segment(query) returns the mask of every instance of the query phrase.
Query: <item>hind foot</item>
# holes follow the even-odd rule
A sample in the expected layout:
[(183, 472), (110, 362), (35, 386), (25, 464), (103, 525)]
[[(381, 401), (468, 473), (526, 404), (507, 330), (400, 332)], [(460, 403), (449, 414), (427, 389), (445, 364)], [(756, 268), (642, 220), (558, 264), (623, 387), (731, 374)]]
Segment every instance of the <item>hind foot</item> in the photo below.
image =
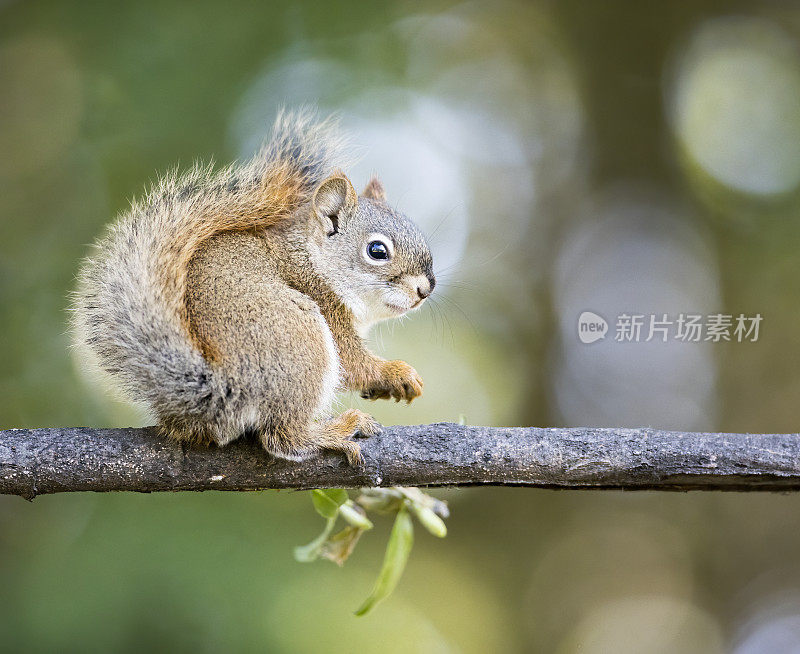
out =
[(378, 435), (381, 430), (380, 424), (369, 415), (357, 409), (349, 409), (337, 417), (320, 424), (318, 428), (319, 432), (316, 440), (321, 448), (342, 452), (353, 467), (363, 466), (364, 462), (360, 446), (351, 439), (358, 437), (367, 437)]

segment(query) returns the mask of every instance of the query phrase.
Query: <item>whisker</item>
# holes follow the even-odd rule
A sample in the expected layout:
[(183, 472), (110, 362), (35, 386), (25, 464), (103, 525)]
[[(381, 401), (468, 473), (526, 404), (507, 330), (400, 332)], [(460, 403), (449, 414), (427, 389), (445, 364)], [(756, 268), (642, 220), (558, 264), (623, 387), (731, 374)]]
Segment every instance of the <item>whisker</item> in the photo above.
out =
[(449, 319), (445, 314), (438, 302), (435, 302), (431, 304), (432, 313), (437, 317), (438, 323), (437, 323), (440, 327), (440, 344), (443, 348), (445, 344), (446, 332), (449, 332), (451, 344), (451, 346), (455, 347), (455, 336), (451, 325)]
[(451, 209), (445, 213), (445, 214), (431, 233), (428, 238), (434, 243), (434, 237), (443, 224), (453, 215), (455, 211), (455, 207), (451, 207)]
[(453, 299), (443, 295), (438, 298), (440, 301), (445, 302), (458, 312), (467, 323), (472, 331), (477, 335), (479, 331), (471, 317), (467, 314), (459, 304)]

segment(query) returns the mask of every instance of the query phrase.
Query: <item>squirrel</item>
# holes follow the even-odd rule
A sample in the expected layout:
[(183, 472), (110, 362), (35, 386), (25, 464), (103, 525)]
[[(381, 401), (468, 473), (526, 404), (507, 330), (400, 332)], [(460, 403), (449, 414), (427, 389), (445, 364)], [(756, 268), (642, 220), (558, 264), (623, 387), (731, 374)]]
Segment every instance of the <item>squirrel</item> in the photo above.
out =
[(222, 446), (244, 434), (256, 434), (267, 453), (297, 462), (325, 450), (341, 451), (353, 467), (364, 464), (360, 448), (353, 438), (379, 434), (380, 426), (370, 415), (352, 408), (333, 418), (331, 412), (336, 391), (355, 390), (368, 399), (412, 400), (423, 393), (423, 381), (414, 368), (402, 361), (381, 359), (367, 349), (364, 339), (371, 325), (420, 307), (436, 284), (430, 249), (421, 230), (409, 218), (389, 206), (381, 182), (373, 176), (360, 196), (337, 164), (343, 143), (336, 120), (303, 110), (279, 113), (270, 137), (251, 161), (216, 172), (199, 164), (183, 176), (174, 171), (159, 181), (112, 224), (82, 266), (73, 298), (73, 332), (79, 351), (128, 397), (145, 405), (157, 418), (160, 432), (177, 441)]

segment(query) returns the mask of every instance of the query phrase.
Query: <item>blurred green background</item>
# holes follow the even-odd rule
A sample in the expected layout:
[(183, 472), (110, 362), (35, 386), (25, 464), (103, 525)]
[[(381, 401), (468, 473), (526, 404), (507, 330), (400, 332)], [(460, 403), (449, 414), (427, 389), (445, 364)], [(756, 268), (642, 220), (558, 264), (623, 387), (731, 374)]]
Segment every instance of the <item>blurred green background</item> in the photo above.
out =
[[(426, 381), (426, 396), (411, 407), (372, 405), (378, 420), (396, 424), (463, 419), (476, 425), (647, 426), (693, 430), (798, 432), (800, 288), (800, 8), (796, 3), (675, 0), (669, 3), (605, 2), (233, 2), (6, 2), (0, 3), (0, 366), (0, 427), (143, 424), (147, 419), (93, 387), (70, 355), (66, 305), (81, 258), (100, 231), (158, 172), (199, 159), (225, 162), (250, 155), (280, 106), (309, 102), (340, 113), (362, 151), (351, 177), (360, 187), (374, 169), (382, 173), (392, 202), (417, 219), (431, 236), (440, 282), (432, 302), (406, 322), (376, 331), (375, 348), (416, 365)], [(784, 495), (561, 492), (489, 488), (440, 491), (451, 502), (450, 536), (441, 542), (420, 531), (406, 575), (395, 595), (364, 620), (352, 616), (379, 568), (389, 524), (381, 521), (342, 570), (326, 562), (305, 566), (292, 561), (291, 547), (311, 540), (322, 526), (305, 493), (82, 495), (0, 499), (0, 651), (514, 652), (800, 652), (800, 497)], [(759, 313), (764, 317), (758, 342), (579, 342), (575, 322), (584, 309), (602, 314)]]

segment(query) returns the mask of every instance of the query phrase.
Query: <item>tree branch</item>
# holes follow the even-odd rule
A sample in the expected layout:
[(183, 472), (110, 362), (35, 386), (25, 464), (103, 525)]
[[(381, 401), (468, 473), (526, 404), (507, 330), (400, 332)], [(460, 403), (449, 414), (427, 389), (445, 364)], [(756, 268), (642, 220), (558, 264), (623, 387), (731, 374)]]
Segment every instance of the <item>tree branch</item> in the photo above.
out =
[(299, 463), (273, 460), (255, 442), (242, 439), (222, 448), (184, 447), (161, 438), (153, 428), (135, 429), (58, 428), (0, 430), (0, 493), (17, 495), (30, 499), (40, 494), (70, 491), (115, 491), (244, 490), (288, 488), (391, 486), (498, 485), (569, 489), (800, 491), (800, 434), (736, 434), (668, 432), (650, 429), (596, 429), (488, 428), (441, 423), (432, 425), (387, 427), (380, 436), (361, 441), (366, 464), (361, 470), (350, 468), (342, 457), (331, 453)]

